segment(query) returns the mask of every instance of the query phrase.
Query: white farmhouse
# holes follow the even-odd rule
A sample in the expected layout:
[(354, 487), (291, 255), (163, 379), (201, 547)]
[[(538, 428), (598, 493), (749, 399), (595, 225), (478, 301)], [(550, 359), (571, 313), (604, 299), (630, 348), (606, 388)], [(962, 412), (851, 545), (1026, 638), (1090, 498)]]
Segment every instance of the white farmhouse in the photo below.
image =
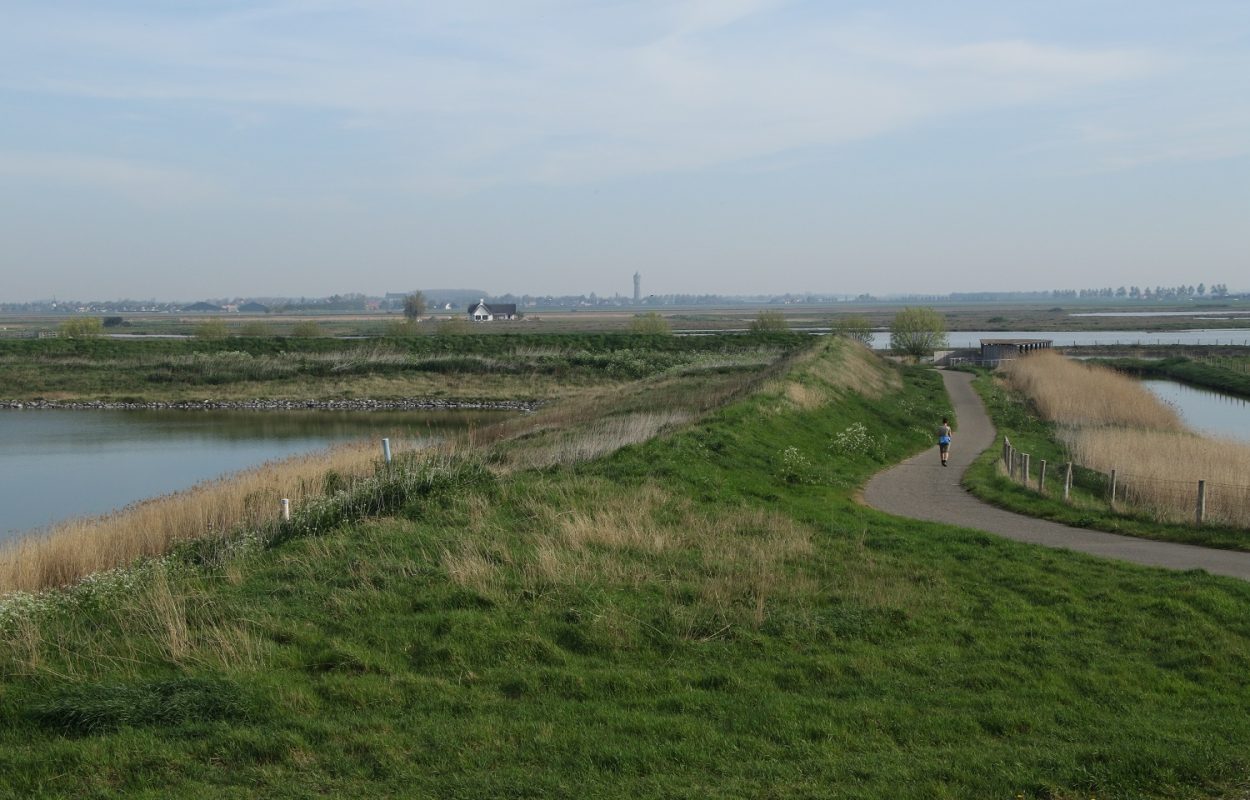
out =
[(480, 299), (478, 303), (471, 304), (468, 310), (468, 317), (470, 321), (479, 322), (487, 322), (499, 319), (506, 320), (513, 320), (518, 317), (516, 304), (510, 304), (494, 303), (489, 305), (485, 303), (484, 299)]

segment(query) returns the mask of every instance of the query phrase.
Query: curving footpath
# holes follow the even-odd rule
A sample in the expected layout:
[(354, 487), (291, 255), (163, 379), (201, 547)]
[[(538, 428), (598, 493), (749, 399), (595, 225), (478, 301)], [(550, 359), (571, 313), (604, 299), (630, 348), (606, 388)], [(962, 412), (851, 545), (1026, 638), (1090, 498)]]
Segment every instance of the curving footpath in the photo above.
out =
[(867, 505), (888, 513), (909, 518), (946, 523), (985, 531), (1018, 541), (1075, 551), (1138, 564), (1181, 570), (1200, 569), (1213, 574), (1250, 580), (1250, 553), (1155, 541), (1071, 527), (1002, 510), (976, 499), (961, 486), (962, 475), (979, 454), (994, 443), (996, 432), (972, 384), (972, 374), (942, 371), (942, 377), (951, 400), (959, 427), (954, 434), (948, 468), (941, 467), (936, 446), (871, 478), (862, 495)]

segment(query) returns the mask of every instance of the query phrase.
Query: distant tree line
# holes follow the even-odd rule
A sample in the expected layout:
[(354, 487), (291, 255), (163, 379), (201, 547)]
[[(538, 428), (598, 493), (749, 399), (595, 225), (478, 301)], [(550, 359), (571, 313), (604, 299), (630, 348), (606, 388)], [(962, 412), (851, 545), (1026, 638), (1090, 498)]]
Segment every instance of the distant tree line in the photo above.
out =
[[(1150, 301), (1227, 298), (1233, 296), (1226, 283), (1200, 284), (1195, 285), (1098, 287), (1036, 291), (988, 291), (941, 294), (895, 294), (890, 296), (825, 294), (730, 295), (708, 294), (665, 294), (644, 296), (638, 303), (624, 295), (601, 296), (595, 293), (571, 295), (478, 294), (488, 302), (515, 303), (519, 308), (642, 307), (732, 305), (819, 305), (852, 303), (1018, 302), (1075, 299), (1102, 299), (1132, 301)], [(0, 302), (0, 312), (19, 313), (84, 313), (107, 314), (224, 310), (251, 302), (263, 305), (271, 312), (332, 312), (401, 311), (411, 318), (411, 309), (406, 307), (410, 297), (420, 295), (425, 301), (422, 314), (442, 307), (447, 300), (418, 292), (380, 297), (357, 293), (336, 294), (327, 297), (210, 299), (189, 308), (187, 303), (131, 299), (108, 301), (49, 300), (26, 302)]]
[(1077, 289), (1053, 290), (1050, 295), (1055, 298), (1111, 298), (1137, 300), (1182, 299), (1211, 297), (1216, 298), (1228, 297), (1230, 293), (1226, 283), (1213, 284), (1209, 287), (1202, 283), (1196, 285), (1181, 285), (1170, 287), (1159, 286), (1151, 287), (1127, 286)]

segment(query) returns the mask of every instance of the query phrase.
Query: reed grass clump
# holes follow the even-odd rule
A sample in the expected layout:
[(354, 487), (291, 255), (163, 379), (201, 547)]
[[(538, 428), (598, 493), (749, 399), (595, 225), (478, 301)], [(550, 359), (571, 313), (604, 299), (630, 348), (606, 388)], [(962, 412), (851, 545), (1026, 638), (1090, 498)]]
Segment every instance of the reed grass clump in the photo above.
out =
[(1014, 361), (1003, 370), (1012, 387), (1030, 399), (1044, 419), (1065, 426), (1107, 425), (1166, 431), (1182, 431), (1183, 426), (1176, 411), (1158, 398), (1135, 379), (1106, 368), (1072, 360), (1053, 352), (1039, 352)]
[(239, 529), (260, 527), (277, 519), (282, 497), (290, 499), (296, 508), (324, 491), (326, 474), (360, 478), (373, 472), (377, 459), (376, 445), (360, 443), (338, 447), (331, 450), (270, 463), (171, 494), (134, 504), (109, 515), (67, 521), (39, 534), (28, 536), (0, 548), (0, 594), (17, 591), (35, 591), (72, 584), (91, 574), (122, 567), (139, 559), (163, 556), (179, 543), (196, 539), (226, 537)]
[(1126, 504), (1149, 510), (1161, 519), (1187, 522), (1196, 518), (1197, 481), (1206, 481), (1206, 518), (1209, 522), (1250, 528), (1250, 445), (1228, 440), (1213, 439), (1182, 431), (1164, 431), (1103, 427), (1085, 427), (1063, 430), (1060, 435), (1075, 462), (1103, 473), (1117, 470), (1117, 494)]
[(1117, 471), (1117, 503), (1148, 512), (1160, 521), (1189, 522), (1196, 520), (1198, 481), (1207, 481), (1206, 522), (1250, 528), (1250, 445), (1198, 435), (1185, 428), (1176, 412), (1135, 379), (1105, 367), (1074, 361), (1054, 353), (1040, 352), (1014, 361), (1003, 371), (1011, 387), (1030, 400), (1044, 419), (1054, 424), (1057, 437), (1073, 462), (1103, 474)]

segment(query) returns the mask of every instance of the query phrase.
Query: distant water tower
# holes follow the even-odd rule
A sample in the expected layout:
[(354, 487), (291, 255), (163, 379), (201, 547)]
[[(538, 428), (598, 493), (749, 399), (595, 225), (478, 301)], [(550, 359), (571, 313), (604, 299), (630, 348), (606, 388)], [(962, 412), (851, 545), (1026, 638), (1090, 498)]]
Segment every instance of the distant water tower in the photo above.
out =
[(639, 272), (635, 272), (633, 279), (634, 290), (633, 295), (633, 302), (636, 304), (640, 303), (641, 299), (641, 275)]

